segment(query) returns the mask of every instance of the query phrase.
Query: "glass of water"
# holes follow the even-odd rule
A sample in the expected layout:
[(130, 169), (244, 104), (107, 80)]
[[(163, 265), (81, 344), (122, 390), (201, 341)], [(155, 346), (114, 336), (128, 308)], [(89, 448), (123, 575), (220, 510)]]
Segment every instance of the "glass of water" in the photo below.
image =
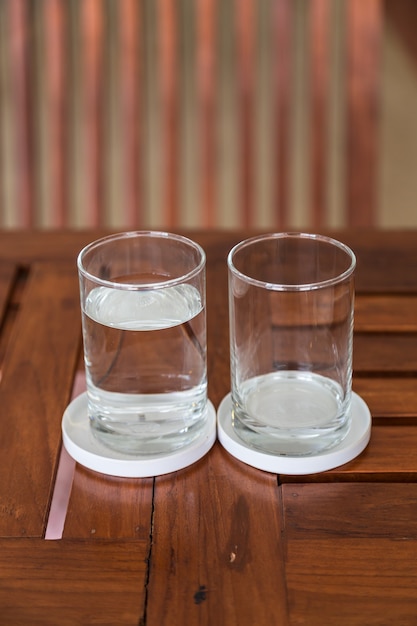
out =
[(228, 257), (233, 427), (240, 438), (252, 447), (268, 453), (290, 456), (315, 455), (340, 443), (349, 430), (351, 394), (355, 255), (347, 246), (329, 237), (299, 233), (277, 233), (257, 237), (241, 242), (231, 250)]
[(91, 243), (80, 252), (78, 258), (89, 419), (94, 434), (101, 442), (117, 451), (139, 455), (164, 455), (188, 445), (198, 437), (206, 418), (207, 390), (206, 357), (205, 253), (198, 244), (182, 236), (161, 232), (137, 231), (109, 236)]

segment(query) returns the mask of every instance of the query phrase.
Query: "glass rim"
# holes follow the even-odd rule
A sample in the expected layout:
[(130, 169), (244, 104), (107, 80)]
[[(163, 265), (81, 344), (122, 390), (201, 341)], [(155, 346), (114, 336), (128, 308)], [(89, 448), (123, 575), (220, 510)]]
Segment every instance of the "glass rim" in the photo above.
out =
[[(343, 282), (353, 274), (356, 266), (356, 255), (350, 247), (336, 239), (325, 235), (302, 232), (289, 232), (279, 232), (257, 235), (241, 241), (231, 248), (227, 257), (227, 264), (231, 273), (247, 283), (273, 291), (310, 291), (329, 287)], [(344, 252), (350, 258), (350, 263), (346, 270), (333, 277), (324, 280), (298, 284), (288, 283), (272, 283), (254, 278), (237, 269), (234, 263), (233, 258), (235, 254), (244, 248), (260, 242), (264, 240), (285, 239), (289, 238), (298, 239), (307, 239), (329, 244)]]
[[(205, 266), (206, 260), (206, 255), (204, 250), (200, 244), (185, 236), (165, 231), (151, 230), (136, 230), (134, 231), (126, 231), (112, 234), (102, 237), (91, 242), (81, 249), (77, 257), (77, 267), (80, 275), (89, 280), (101, 286), (130, 291), (161, 289), (186, 282), (201, 272)], [(194, 268), (178, 277), (157, 282), (131, 283), (130, 282), (122, 283), (101, 278), (90, 272), (83, 265), (84, 257), (93, 250), (111, 242), (126, 239), (141, 238), (143, 237), (158, 239), (167, 239), (180, 242), (187, 245), (195, 250), (199, 255), (199, 261)]]

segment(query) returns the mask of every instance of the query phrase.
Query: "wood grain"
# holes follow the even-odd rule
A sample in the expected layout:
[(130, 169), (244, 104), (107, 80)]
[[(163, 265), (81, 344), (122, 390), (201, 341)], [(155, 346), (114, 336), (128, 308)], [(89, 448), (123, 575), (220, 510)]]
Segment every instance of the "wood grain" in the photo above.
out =
[(97, 541), (93, 543), (85, 541), (44, 541), (40, 539), (1, 539), (0, 544), (0, 626), (54, 626), (58, 624), (64, 626), (99, 624), (103, 626), (136, 626), (144, 613), (147, 545), (142, 542)]
[(153, 493), (153, 479), (125, 479), (103, 475), (86, 469), (77, 464), (67, 513), (63, 537), (67, 538), (100, 539), (137, 539), (149, 542), (152, 519)]
[(370, 295), (358, 294), (355, 301), (355, 330), (361, 332), (393, 332), (404, 333), (417, 332), (417, 296), (404, 294), (395, 296), (389, 295)]
[(415, 591), (417, 583), (417, 544), (414, 540), (390, 539), (365, 539), (343, 538), (331, 540), (317, 540), (307, 538), (288, 543), (286, 565), (290, 619), (292, 624), (307, 624), (311, 626), (322, 626), (326, 624), (337, 624), (341, 626), (376, 626), (394, 624), (413, 626), (417, 612), (417, 597)]
[(417, 419), (417, 378), (414, 376), (402, 378), (398, 376), (392, 376), (380, 378), (372, 378), (366, 377), (354, 378), (353, 383), (353, 390), (361, 396), (368, 405), (372, 415), (374, 424), (399, 424), (416, 423)]
[(417, 477), (417, 433), (414, 426), (373, 426), (370, 441), (367, 447), (358, 457), (346, 464), (324, 473), (300, 477), (282, 475), (279, 479), (283, 482), (333, 482), (337, 481), (378, 482), (403, 482), (407, 481), (414, 482)]
[(300, 484), (282, 485), (282, 498), (286, 541), (292, 541), (305, 538), (318, 539), (342, 538), (348, 536), (352, 538), (391, 538), (406, 541), (417, 539), (417, 520), (415, 514), (417, 503), (417, 485), (412, 483), (396, 484), (385, 482), (384, 484), (362, 483)]
[[(268, 625), (272, 624), (413, 625), (417, 611), (417, 522), (417, 333), (414, 317), (417, 288), (417, 232), (370, 233), (345, 231), (340, 235), (358, 254), (354, 389), (369, 405), (373, 419), (370, 443), (361, 455), (345, 465), (323, 473), (304, 476), (273, 475), (238, 462), (217, 443), (203, 459), (184, 470), (154, 479), (123, 479), (104, 476), (77, 465), (62, 540), (46, 542), (43, 537), (61, 443), (60, 426), (80, 357), (81, 335), (76, 260), (78, 249), (104, 232), (0, 234), (0, 309), (3, 313), (0, 348), (2, 356), (0, 443), (2, 462), (0, 470), (0, 625), (19, 624), (128, 624), (154, 626)], [(189, 233), (207, 252), (208, 366), (210, 399), (217, 405), (230, 388), (227, 267), (226, 260), (230, 247), (255, 231), (214, 232), (197, 231)]]
[(1, 499), (0, 510), (0, 536), (42, 536), (44, 529), (60, 444), (60, 429), (62, 415), (70, 396), (73, 375), (80, 348), (81, 331), (80, 322), (78, 285), (73, 269), (62, 265), (35, 264), (30, 274), (8, 346), (0, 389), (0, 400), (3, 418), (0, 422), (0, 436), (3, 459), (0, 470)]
[(392, 484), (388, 482), (381, 485), (369, 483), (353, 484), (282, 485), (282, 493), (286, 542), (286, 569), (291, 623), (360, 625), (367, 624), (402, 624), (411, 626), (414, 622), (417, 609), (415, 590), (417, 571), (415, 560), (417, 553), (417, 526), (414, 520), (417, 503), (416, 484)]
[(382, 332), (378, 334), (355, 333), (354, 337), (353, 354), (353, 364), (354, 370), (357, 375), (365, 373), (379, 373), (392, 374), (407, 373), (412, 374), (417, 372), (417, 334), (411, 333), (394, 334)]
[(24, 282), (24, 272), (20, 271), (18, 266), (14, 263), (0, 262), (0, 315), (2, 331), (0, 337), (0, 380), (1, 380), (4, 358), (7, 351), (16, 315), (17, 308), (18, 294)]
[(14, 279), (16, 274), (17, 269), (14, 263), (1, 262), (0, 265), (0, 319), (3, 319), (7, 306), (9, 297), (14, 283)]
[(282, 558), (280, 503), (275, 476), (246, 467), (229, 455), (217, 444), (207, 457), (190, 468), (166, 478), (161, 477), (156, 480), (153, 545), (151, 557), (147, 616), (151, 624), (159, 625), (190, 624), (266, 625), (287, 623), (285, 582)]

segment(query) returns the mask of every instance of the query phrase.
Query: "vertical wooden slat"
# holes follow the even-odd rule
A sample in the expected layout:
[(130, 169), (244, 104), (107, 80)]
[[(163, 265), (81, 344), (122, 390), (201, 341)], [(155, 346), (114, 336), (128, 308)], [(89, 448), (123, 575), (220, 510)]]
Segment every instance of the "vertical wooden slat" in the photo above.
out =
[(162, 160), (163, 206), (164, 226), (169, 228), (178, 224), (179, 217), (178, 202), (178, 189), (179, 173), (178, 169), (179, 151), (179, 132), (178, 53), (178, 24), (175, 0), (158, 0), (157, 11), (157, 21), (159, 52), (159, 71), (162, 123)]
[(102, 173), (101, 160), (101, 140), (102, 96), (101, 85), (103, 54), (103, 12), (105, 8), (104, 2), (93, 0), (83, 0), (80, 4), (80, 20), (83, 72), (82, 83), (83, 95), (82, 130), (85, 149), (85, 162), (84, 181), (86, 196), (85, 219), (85, 226), (95, 226), (100, 224), (100, 215), (102, 206), (101, 195), (102, 184), (101, 177)]
[(16, 0), (7, 3), (10, 43), (10, 58), (13, 95), (14, 127), (16, 157), (14, 174), (16, 191), (16, 225), (23, 227), (29, 227), (33, 225), (34, 204), (32, 159), (33, 155), (31, 120), (30, 114), (31, 108), (31, 100), (29, 70), (30, 60), (28, 6), (26, 0)]
[(310, 118), (310, 142), (311, 206), (310, 216), (312, 227), (317, 228), (324, 226), (326, 222), (326, 185), (328, 176), (327, 163), (327, 135), (329, 107), (329, 64), (330, 0), (312, 0), (309, 4), (310, 12), (309, 30), (310, 40), (309, 54), (310, 60), (310, 100), (309, 104)]
[(291, 224), (290, 207), (290, 160), (289, 156), (290, 150), (291, 95), (292, 85), (291, 75), (292, 57), (292, 13), (291, 0), (275, 0), (273, 5), (272, 26), (274, 34), (275, 47), (274, 52), (275, 59), (274, 64), (276, 92), (275, 97), (275, 134), (276, 140), (275, 144), (276, 162), (275, 173), (273, 178), (275, 187), (274, 196), (276, 207), (274, 211), (275, 215), (275, 223), (279, 226), (284, 228)]
[[(241, 466), (216, 444), (204, 460), (168, 477), (158, 477), (155, 484), (153, 545), (149, 575), (147, 622), (153, 625), (167, 625), (185, 624), (245, 626), (288, 625), (284, 564), (280, 494), (275, 476), (246, 467), (243, 473)], [(271, 532), (265, 533), (266, 525)]]
[(122, 174), (124, 181), (124, 194), (123, 198), (126, 203), (124, 210), (124, 219), (128, 227), (136, 227), (142, 222), (142, 209), (140, 200), (141, 180), (141, 153), (140, 149), (141, 127), (141, 108), (140, 87), (142, 83), (142, 75), (140, 59), (140, 43), (141, 21), (140, 4), (135, 0), (123, 0), (119, 5), (120, 40), (121, 52), (120, 56), (122, 133), (122, 157), (123, 161)]
[(387, 22), (392, 25), (401, 39), (402, 44), (405, 46), (409, 54), (413, 60), (414, 64), (417, 62), (417, 41), (415, 35), (415, 25), (417, 22), (417, 5), (415, 0), (401, 0), (401, 2), (391, 0), (385, 0), (384, 5), (384, 10)]
[[(10, 142), (14, 147), (5, 156), (14, 162), (6, 167), (12, 175), (6, 182), (17, 211), (8, 222), (25, 227), (42, 224), (36, 215), (38, 200), (48, 198), (53, 227), (71, 225), (73, 206), (81, 213), (80, 225), (93, 226), (105, 223), (105, 176), (103, 161), (107, 163), (103, 112), (109, 93), (102, 87), (107, 75), (103, 55), (109, 35), (120, 47), (114, 57), (120, 60), (118, 77), (120, 105), (109, 112), (120, 112), (120, 137), (111, 136), (122, 145), (120, 172), (121, 187), (120, 200), (114, 220), (133, 227), (142, 221), (144, 209), (141, 200), (143, 162), (141, 156), (141, 88), (143, 81), (140, 38), (143, 3), (125, 0), (114, 5), (110, 1), (78, 0), (72, 4), (62, 0), (43, 0), (37, 3), (14, 0), (4, 4), (5, 66), (10, 82)], [(347, 72), (347, 222), (355, 226), (375, 224), (377, 203), (378, 110), (383, 0), (349, 0), (343, 4), (346, 10)], [(158, 57), (155, 80), (160, 88), (161, 108), (151, 113), (161, 118), (162, 162), (153, 180), (160, 181), (163, 214), (161, 226), (175, 226), (183, 223), (179, 206), (181, 94), (178, 21), (178, 4), (173, 0), (159, 0), (155, 5)], [(201, 201), (198, 224), (209, 228), (219, 223), (217, 208), (217, 73), (216, 26), (219, 0), (199, 0), (184, 4), (183, 10), (196, 15), (196, 74), (199, 165), (201, 169)], [(239, 178), (237, 185), (240, 196), (238, 210), (240, 225), (255, 225), (257, 221), (254, 203), (255, 175), (256, 53), (260, 44), (256, 36), (257, 3), (252, 0), (231, 0), (230, 6), (236, 31), (237, 111)], [(268, 0), (273, 32), (274, 113), (275, 129), (271, 129), (276, 157), (274, 165), (274, 225), (291, 226), (290, 189), (291, 162), (293, 27), (294, 2), (290, 0)], [(327, 225), (327, 120), (329, 115), (327, 66), (329, 61), (330, 0), (311, 0), (307, 8), (310, 14), (309, 46), (310, 90), (309, 135), (307, 139), (312, 212), (311, 226)], [(67, 54), (71, 48), (70, 35), (75, 33), (81, 80), (81, 101), (68, 82), (71, 59)], [(75, 179), (68, 181), (72, 168), (66, 162), (72, 144), (72, 131), (79, 126), (75, 141), (81, 145)], [(39, 166), (36, 155), (38, 138), (49, 169)], [(43, 45), (42, 65), (34, 61), (34, 47), (37, 51)], [(74, 11), (80, 19), (76, 26), (66, 24)], [(119, 188), (113, 185), (112, 207), (117, 204)], [(42, 20), (43, 41), (38, 40), (39, 14)], [(106, 12), (117, 14), (118, 20), (105, 20)], [(47, 113), (39, 112), (36, 107), (46, 103)], [(47, 124), (37, 131), (36, 118)]]
[(237, 64), (238, 86), (238, 107), (240, 146), (240, 175), (239, 185), (241, 189), (241, 207), (240, 211), (242, 226), (249, 226), (253, 224), (254, 216), (253, 198), (254, 192), (254, 167), (253, 163), (254, 147), (253, 135), (254, 97), (254, 87), (255, 57), (256, 8), (253, 0), (235, 0), (235, 15), (237, 34)]
[(7, 316), (7, 309), (10, 302), (10, 297), (15, 286), (18, 273), (18, 267), (13, 263), (8, 263), (3, 260), (0, 264), (0, 321), (3, 330), (2, 339), (0, 342), (0, 380), (1, 382), (4, 357), (7, 350), (7, 345), (10, 338), (10, 331), (8, 331), (12, 326), (12, 316)]
[[(8, 187), (6, 179), (8, 169), (7, 166), (7, 133), (6, 129), (9, 109), (7, 98), (3, 98), (3, 100), (0, 104), (0, 224), (4, 226), (6, 219), (8, 200)], [(6, 93), (8, 89), (8, 82), (7, 61), (7, 55), (8, 53), (5, 5), (0, 3), (0, 92)]]
[(18, 315), (12, 328), (4, 360), (0, 394), (3, 417), (0, 421), (0, 436), (3, 464), (0, 470), (0, 536), (43, 536), (60, 444), (60, 418), (69, 399), (74, 370), (78, 359), (81, 336), (79, 317), (79, 301), (77, 280), (73, 264), (54, 262), (33, 265), (21, 300)]
[(215, 192), (216, 184), (216, 136), (215, 109), (216, 105), (215, 94), (216, 87), (215, 64), (215, 39), (216, 33), (215, 29), (217, 12), (217, 0), (198, 0), (196, 7), (197, 11), (197, 60), (196, 64), (197, 74), (197, 84), (198, 94), (197, 98), (199, 122), (199, 144), (200, 148), (202, 185), (201, 189), (202, 195), (201, 199), (202, 209), (201, 224), (207, 227), (213, 227), (216, 222), (216, 196)]
[(46, 112), (48, 127), (48, 166), (50, 170), (48, 174), (52, 212), (48, 226), (55, 227), (63, 227), (68, 225), (69, 219), (67, 203), (67, 185), (68, 165), (66, 161), (67, 150), (66, 119), (66, 89), (68, 85), (66, 79), (65, 67), (67, 50), (66, 31), (66, 9), (64, 0), (44, 0), (42, 6), (43, 12), (45, 40), (44, 39), (45, 52), (44, 56), (45, 64), (44, 70), (46, 87)]
[(382, 0), (350, 0), (346, 2), (347, 46), (347, 108), (347, 130), (348, 134), (347, 149), (347, 201), (348, 221), (353, 226), (369, 226), (375, 223), (376, 217), (377, 189), (377, 170), (379, 109), (378, 109), (381, 54), (382, 22)]
[[(72, 538), (89, 538), (94, 528), (94, 539), (110, 539), (115, 537), (127, 539), (135, 539), (141, 542), (147, 542), (149, 538), (149, 528), (151, 524), (153, 491), (153, 478), (137, 478), (128, 480), (116, 477), (111, 477), (89, 471), (77, 464), (75, 471), (63, 536), (65, 539)], [(122, 510), (124, 515), (119, 515)]]

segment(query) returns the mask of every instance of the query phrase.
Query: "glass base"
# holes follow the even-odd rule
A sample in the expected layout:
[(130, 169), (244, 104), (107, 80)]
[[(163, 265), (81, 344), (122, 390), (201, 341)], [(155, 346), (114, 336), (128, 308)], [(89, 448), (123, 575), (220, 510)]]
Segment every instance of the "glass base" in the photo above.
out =
[(206, 418), (197, 438), (191, 443), (169, 454), (141, 455), (129, 455), (112, 449), (104, 445), (93, 435), (88, 416), (87, 401), (87, 394), (83, 393), (74, 399), (68, 406), (63, 415), (62, 424), (63, 443), (70, 456), (82, 465), (92, 470), (108, 475), (124, 477), (148, 477), (161, 475), (180, 470), (192, 464), (202, 458), (214, 444), (216, 437), (216, 413), (212, 403), (208, 400), (206, 410)]
[(113, 427), (113, 423), (111, 421), (106, 428), (106, 423), (99, 420), (90, 419), (90, 424), (93, 435), (100, 443), (110, 448), (110, 449), (135, 456), (139, 455), (148, 456), (169, 454), (189, 445), (198, 438), (204, 427), (208, 412), (204, 412), (195, 423), (176, 432), (161, 435), (153, 434), (142, 435), (140, 434), (127, 434), (119, 432)]
[(340, 443), (348, 432), (350, 419), (350, 397), (345, 400), (341, 387), (331, 379), (314, 373), (301, 371), (280, 371), (251, 379), (245, 382), (241, 389), (240, 397), (234, 402), (232, 418), (234, 427), (238, 436), (252, 447), (273, 454), (296, 456), (314, 455)]
[(229, 453), (237, 459), (251, 466), (267, 472), (278, 473), (290, 475), (306, 475), (330, 470), (349, 462), (358, 456), (367, 447), (371, 434), (371, 415), (368, 407), (362, 398), (355, 393), (352, 394), (351, 411), (351, 420), (348, 433), (340, 443), (331, 449), (315, 455), (305, 456), (287, 456), (262, 452), (245, 443), (237, 434), (232, 424), (232, 403), (230, 392), (220, 403), (217, 414), (218, 437), (221, 444)]

